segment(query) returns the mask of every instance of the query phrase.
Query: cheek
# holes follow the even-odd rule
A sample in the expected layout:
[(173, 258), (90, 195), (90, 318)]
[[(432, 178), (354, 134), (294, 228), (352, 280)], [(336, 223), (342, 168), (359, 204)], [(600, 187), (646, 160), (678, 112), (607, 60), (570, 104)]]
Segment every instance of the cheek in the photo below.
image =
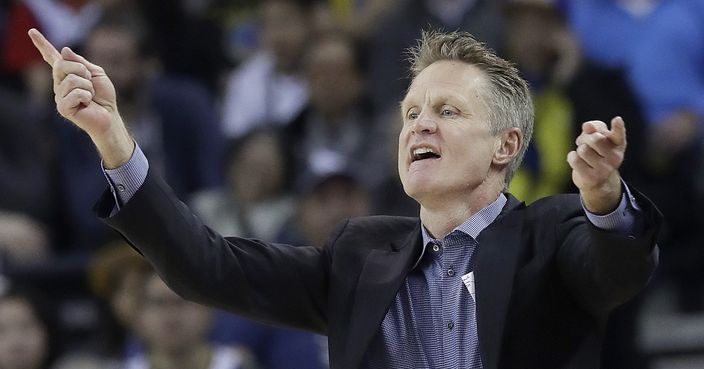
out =
[(408, 150), (408, 144), (410, 133), (410, 129), (405, 125), (399, 131), (397, 149), (398, 158), (405, 158), (407, 154)]
[(408, 164), (406, 161), (406, 154), (405, 148), (401, 145), (400, 144), (399, 148), (396, 160), (397, 160), (397, 171), (400, 178), (402, 182), (406, 176), (408, 169)]

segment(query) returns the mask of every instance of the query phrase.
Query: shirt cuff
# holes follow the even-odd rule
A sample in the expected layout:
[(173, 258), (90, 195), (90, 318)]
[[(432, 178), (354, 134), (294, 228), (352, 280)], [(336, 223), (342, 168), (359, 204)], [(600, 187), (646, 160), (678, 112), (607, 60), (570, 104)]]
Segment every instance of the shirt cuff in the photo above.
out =
[(101, 167), (115, 199), (115, 207), (111, 215), (113, 215), (132, 198), (144, 182), (148, 173), (149, 168), (149, 164), (143, 152), (137, 143), (135, 143), (135, 148), (129, 161), (120, 167), (113, 169), (106, 169), (101, 161)]
[(600, 229), (626, 235), (633, 235), (638, 233), (638, 217), (642, 214), (641, 210), (627, 185), (622, 181), (623, 194), (617, 208), (609, 214), (599, 215), (593, 213), (589, 211), (583, 206), (587, 217), (592, 224)]

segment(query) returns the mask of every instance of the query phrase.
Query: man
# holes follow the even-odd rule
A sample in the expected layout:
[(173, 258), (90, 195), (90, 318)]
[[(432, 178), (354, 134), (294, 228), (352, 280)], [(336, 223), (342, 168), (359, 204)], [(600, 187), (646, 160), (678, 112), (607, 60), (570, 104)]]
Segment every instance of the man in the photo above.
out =
[(102, 69), (66, 48), (58, 52), (33, 29), (29, 34), (53, 70), (58, 111), (89, 134), (102, 157), (113, 192), (107, 192), (95, 209), (154, 264), (171, 288), (188, 299), (225, 308), (254, 319), (328, 334), (331, 368), (598, 368), (601, 338), (608, 312), (638, 292), (649, 280), (657, 260), (655, 241), (660, 215), (651, 203), (622, 183), (618, 173), (627, 142), (623, 120), (613, 118), (611, 130), (602, 122), (587, 122), (568, 157), (581, 198), (574, 195), (555, 196), (527, 206), (503, 191), (518, 165), (531, 135), (532, 109), (527, 86), (511, 64), (499, 58), (466, 33), (425, 33), (414, 55), (414, 79), (402, 104), (403, 124), (399, 137), (399, 173), (407, 193), (421, 204), (420, 218), (375, 217), (351, 219), (337, 230), (323, 250), (218, 236), (204, 226), (158, 177), (146, 172), (147, 162), (127, 132), (117, 110), (112, 86)]

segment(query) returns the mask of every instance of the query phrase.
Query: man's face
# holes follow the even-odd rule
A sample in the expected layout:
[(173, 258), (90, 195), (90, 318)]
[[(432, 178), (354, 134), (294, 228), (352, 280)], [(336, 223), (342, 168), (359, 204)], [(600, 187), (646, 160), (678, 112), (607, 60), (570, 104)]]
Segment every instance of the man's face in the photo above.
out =
[(448, 200), (465, 198), (484, 182), (490, 173), (493, 156), (499, 142), (498, 137), (492, 134), (488, 122), (488, 109), (483, 96), (488, 82), (484, 72), (469, 64), (457, 61), (438, 61), (425, 68), (414, 80), (402, 104), (403, 126), (399, 136), (398, 168), (401, 181), (407, 194), (425, 206), (439, 199)]
[(336, 117), (345, 113), (356, 101), (361, 92), (362, 84), (362, 79), (355, 63), (355, 54), (350, 45), (341, 40), (332, 40), (322, 41), (312, 46), (306, 61), (306, 75), (310, 84), (311, 102), (317, 110), (328, 117)]
[(86, 58), (92, 62), (103, 67), (115, 86), (116, 90), (122, 96), (132, 96), (139, 87), (139, 81), (142, 77), (142, 71), (143, 67), (140, 63), (137, 41), (129, 32), (115, 28), (99, 28), (92, 33), (88, 39), (85, 48)]
[(156, 274), (151, 274), (144, 283), (140, 311), (137, 314), (137, 326), (142, 337), (150, 348), (154, 350), (163, 350), (173, 352), (183, 351), (201, 343), (206, 339), (211, 320), (211, 312), (209, 308), (183, 299), (174, 293)]
[(25, 300), (14, 298), (9, 298), (0, 302), (0, 368), (19, 369), (40, 367), (47, 353), (47, 334), (45, 329), (34, 314), (32, 309)]
[(267, 49), (274, 54), (278, 69), (287, 72), (295, 71), (299, 62), (308, 35), (309, 29), (308, 21), (306, 17), (305, 11), (291, 2), (285, 1), (277, 0), (275, 1), (268, 1), (263, 4), (261, 9), (262, 23), (262, 42)]

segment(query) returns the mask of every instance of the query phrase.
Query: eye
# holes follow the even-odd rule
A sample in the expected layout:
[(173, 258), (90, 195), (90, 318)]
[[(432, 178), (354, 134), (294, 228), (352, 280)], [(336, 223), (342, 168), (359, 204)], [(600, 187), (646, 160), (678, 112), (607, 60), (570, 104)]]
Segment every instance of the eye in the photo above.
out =
[(417, 119), (419, 115), (416, 111), (412, 109), (411, 111), (410, 109), (406, 115), (406, 118), (409, 120), (413, 120)]
[(451, 117), (457, 114), (455, 110), (453, 108), (447, 107), (443, 107), (443, 108), (440, 113), (441, 116), (446, 117)]

